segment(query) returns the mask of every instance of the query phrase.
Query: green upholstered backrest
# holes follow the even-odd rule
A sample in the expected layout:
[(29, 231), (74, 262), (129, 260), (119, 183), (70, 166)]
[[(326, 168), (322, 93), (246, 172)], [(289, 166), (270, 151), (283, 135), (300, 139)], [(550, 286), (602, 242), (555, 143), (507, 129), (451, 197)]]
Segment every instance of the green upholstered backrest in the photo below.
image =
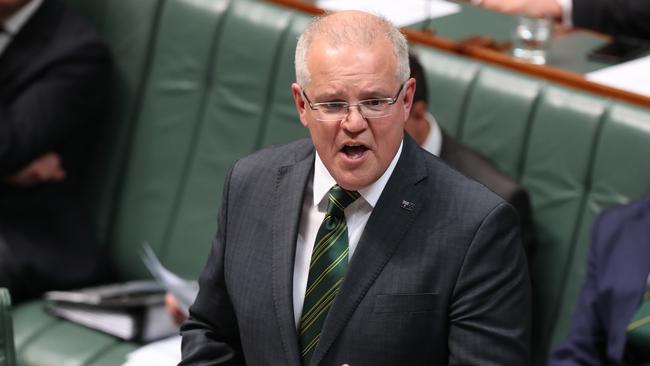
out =
[(93, 204), (93, 218), (99, 240), (102, 245), (107, 245), (113, 222), (116, 202), (115, 197), (121, 187), (124, 165), (127, 160), (132, 130), (140, 112), (142, 88), (147, 77), (147, 69), (150, 62), (150, 49), (155, 33), (162, 0), (67, 0), (71, 5), (79, 10), (94, 26), (109, 46), (113, 61), (112, 84), (106, 86), (111, 88), (111, 98), (108, 102), (108, 115), (103, 123), (100, 139), (97, 143), (89, 173), (86, 195)]
[[(208, 100), (208, 91), (214, 87), (210, 80), (214, 71), (211, 66), (216, 39), (215, 35), (223, 25), (223, 14), (227, 7), (225, 2), (193, 1), (168, 1), (163, 4), (158, 22), (156, 37), (151, 48), (152, 55), (149, 70), (150, 75), (144, 85), (139, 117), (132, 135), (130, 154), (120, 194), (111, 246), (114, 261), (121, 275), (127, 277), (144, 276), (142, 264), (136, 253), (142, 242), (148, 241), (160, 254), (173, 224), (180, 192), (184, 183)], [(211, 198), (205, 197), (206, 203)]]
[(542, 365), (549, 350), (566, 336), (577, 297), (585, 276), (590, 227), (596, 214), (606, 207), (650, 194), (650, 171), (644, 158), (650, 155), (650, 110), (633, 106), (552, 84), (511, 71), (422, 47), (414, 47), (427, 73), (431, 111), (443, 127), (464, 143), (480, 151), (495, 161), (499, 167), (520, 181), (530, 191), (537, 245), (532, 255), (531, 272), (534, 289), (533, 359), (535, 364)]
[(466, 105), (474, 82), (480, 69), (480, 64), (449, 54), (437, 52), (428, 52), (423, 48), (419, 53), (420, 47), (412, 47), (413, 51), (418, 54), (420, 62), (426, 66), (425, 72), (436, 77), (427, 77), (427, 88), (429, 96), (429, 109), (435, 112), (435, 118), (451, 136), (458, 136), (460, 132), (461, 122), (464, 118)]
[(6, 288), (0, 288), (0, 366), (16, 366), (15, 357), (13, 327), (11, 315), (11, 302), (9, 293)]
[(298, 36), (311, 17), (284, 8), (253, 1), (199, 0), (168, 0), (158, 4), (153, 36), (147, 46), (146, 67), (132, 120), (128, 121), (130, 131), (118, 187), (113, 197), (116, 204), (113, 208), (109, 237), (110, 254), (121, 278), (145, 277), (147, 273), (137, 254), (142, 242), (148, 242), (171, 270), (190, 278), (195, 278), (203, 267), (215, 229), (223, 181), (228, 170), (235, 160), (267, 145), (290, 141), (308, 135), (297, 117), (289, 88), (293, 80), (293, 50)]

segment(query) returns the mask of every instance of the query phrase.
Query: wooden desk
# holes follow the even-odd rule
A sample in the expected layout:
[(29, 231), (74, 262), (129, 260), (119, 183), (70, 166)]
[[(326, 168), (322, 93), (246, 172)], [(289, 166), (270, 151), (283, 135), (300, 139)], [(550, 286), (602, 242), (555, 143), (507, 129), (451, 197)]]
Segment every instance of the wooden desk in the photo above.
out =
[[(607, 86), (586, 80), (583, 74), (609, 66), (608, 64), (589, 60), (586, 56), (589, 50), (608, 41), (609, 37), (585, 30), (559, 30), (554, 37), (548, 53), (548, 64), (543, 66), (529, 64), (518, 61), (507, 52), (495, 50), (463, 41), (478, 34), (489, 37), (499, 43), (508, 42), (514, 25), (514, 17), (490, 11), (463, 3), (458, 3), (462, 8), (462, 12), (430, 20), (425, 24), (421, 23), (401, 29), (410, 42), (432, 47), (509, 68), (548, 80), (608, 97), (622, 100), (650, 108), (650, 97)], [(323, 10), (317, 7), (309, 0), (265, 0), (270, 2), (289, 7), (312, 14), (322, 14)], [(427, 26), (433, 28), (435, 34), (422, 29)]]

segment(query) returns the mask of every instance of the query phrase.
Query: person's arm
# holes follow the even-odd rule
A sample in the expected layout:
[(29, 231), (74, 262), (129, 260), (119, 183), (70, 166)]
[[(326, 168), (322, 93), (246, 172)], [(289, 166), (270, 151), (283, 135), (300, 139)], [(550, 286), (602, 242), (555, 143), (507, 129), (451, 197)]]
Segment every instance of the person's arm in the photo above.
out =
[(195, 301), (189, 311), (190, 315), (188, 320), (181, 325), (182, 345), (182, 360), (179, 366), (199, 365), (203, 366), (214, 365), (245, 365), (242, 353), (236, 316), (226, 288), (224, 272), (224, 263), (225, 249), (227, 245), (228, 193), (230, 189), (230, 181), (232, 171), (225, 180), (223, 199), (218, 221), (218, 230), (206, 265), (199, 279), (199, 292)]
[(572, 10), (572, 18), (574, 26), (587, 28), (614, 35), (621, 36), (629, 36), (650, 40), (650, 2), (646, 0), (572, 0), (573, 5)]
[(49, 182), (59, 182), (65, 180), (65, 172), (61, 165), (60, 157), (57, 153), (49, 152), (38, 158), (16, 173), (4, 179), (4, 182), (10, 185), (18, 187), (30, 187)]
[(592, 244), (588, 259), (587, 275), (578, 300), (572, 320), (569, 336), (551, 355), (548, 366), (592, 365), (605, 364), (606, 335), (597, 311), (598, 301), (598, 281), (600, 269), (598, 265), (599, 261), (598, 257), (599, 238), (598, 229), (603, 218), (602, 214), (595, 222), (592, 234)]
[(646, 0), (511, 0), (475, 0), (474, 3), (486, 8), (509, 14), (522, 14), (534, 17), (548, 16), (563, 20), (564, 24), (593, 30), (617, 36), (628, 36), (650, 40), (650, 3)]
[(450, 313), (449, 348), (449, 365), (488, 365), (513, 366), (530, 364), (529, 347), (531, 296), (530, 283), (525, 256), (520, 241), (516, 213), (512, 207), (504, 202), (495, 207), (484, 219), (478, 228), (467, 251), (453, 291)]
[(563, 13), (559, 0), (482, 0), (476, 2), (482, 7), (509, 14), (524, 14), (533, 17), (543, 17), (548, 16), (556, 18), (560, 18)]
[(535, 250), (535, 232), (532, 217), (532, 211), (528, 192), (523, 187), (519, 186), (518, 187), (509, 198), (508, 202), (514, 207), (518, 214), (520, 223), (522, 244), (528, 259), (528, 263), (531, 263), (531, 259), (533, 258)]
[(106, 48), (99, 42), (93, 43), (89, 42), (52, 62), (44, 71), (38, 80), (34, 81), (8, 104), (0, 103), (0, 178), (6, 178), (15, 174), (50, 151), (56, 151), (64, 144), (68, 138), (93, 116), (102, 117), (99, 113), (104, 112), (99, 106), (104, 102), (107, 87), (105, 82), (109, 71), (109, 57)]
[(177, 325), (181, 325), (185, 321), (186, 321), (188, 317), (183, 311), (179, 305), (175, 298), (171, 292), (167, 292), (165, 295), (165, 306), (166, 310), (169, 315)]

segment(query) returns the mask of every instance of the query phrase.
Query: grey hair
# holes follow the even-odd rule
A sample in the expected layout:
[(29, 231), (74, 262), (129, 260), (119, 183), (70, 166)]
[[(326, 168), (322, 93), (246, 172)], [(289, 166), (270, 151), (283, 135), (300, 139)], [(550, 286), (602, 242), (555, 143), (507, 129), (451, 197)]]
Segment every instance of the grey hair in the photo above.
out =
[(408, 44), (403, 34), (388, 20), (381, 16), (369, 14), (358, 16), (338, 17), (331, 19), (336, 13), (330, 13), (315, 18), (299, 37), (295, 53), (295, 62), (296, 82), (304, 88), (310, 81), (310, 74), (307, 64), (308, 51), (312, 43), (317, 36), (323, 37), (331, 45), (355, 45), (371, 47), (381, 34), (392, 44), (396, 62), (396, 78), (401, 83), (406, 82), (410, 76), (410, 71), (408, 57)]

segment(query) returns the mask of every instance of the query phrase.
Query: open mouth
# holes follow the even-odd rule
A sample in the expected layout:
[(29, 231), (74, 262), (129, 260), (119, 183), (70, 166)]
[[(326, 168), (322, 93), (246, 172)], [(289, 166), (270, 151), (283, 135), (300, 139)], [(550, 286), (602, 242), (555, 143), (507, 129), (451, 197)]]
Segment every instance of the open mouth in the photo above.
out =
[(368, 149), (366, 146), (362, 145), (344, 145), (342, 149), (342, 151), (348, 158), (353, 159), (357, 159), (361, 158)]

